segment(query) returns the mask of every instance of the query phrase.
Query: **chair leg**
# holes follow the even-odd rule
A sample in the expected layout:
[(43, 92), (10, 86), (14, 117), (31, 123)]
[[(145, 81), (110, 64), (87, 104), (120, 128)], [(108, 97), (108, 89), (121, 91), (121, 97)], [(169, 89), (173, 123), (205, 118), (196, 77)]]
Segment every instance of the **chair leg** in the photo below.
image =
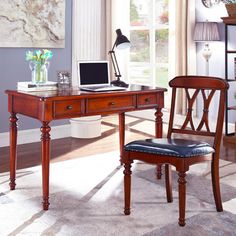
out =
[(126, 215), (130, 215), (130, 207), (131, 191), (131, 173), (132, 175), (131, 167), (131, 163), (125, 163), (124, 165), (124, 169), (125, 167), (123, 174), (124, 172), (124, 198), (125, 202), (124, 213)]
[(162, 164), (157, 164), (156, 169), (156, 171), (157, 179), (161, 179), (162, 173)]
[(172, 187), (172, 177), (171, 166), (169, 164), (165, 164), (165, 178), (166, 190), (167, 202), (173, 202)]
[(216, 208), (218, 212), (222, 212), (223, 210), (222, 202), (221, 197), (220, 189), (219, 174), (219, 162), (217, 162), (213, 160), (211, 164), (211, 168), (212, 184), (213, 191), (215, 202)]
[(178, 178), (179, 190), (179, 224), (180, 226), (184, 226), (185, 224), (185, 213), (186, 197), (186, 184), (187, 182), (185, 178), (186, 174), (185, 172), (181, 171), (178, 173), (179, 179)]

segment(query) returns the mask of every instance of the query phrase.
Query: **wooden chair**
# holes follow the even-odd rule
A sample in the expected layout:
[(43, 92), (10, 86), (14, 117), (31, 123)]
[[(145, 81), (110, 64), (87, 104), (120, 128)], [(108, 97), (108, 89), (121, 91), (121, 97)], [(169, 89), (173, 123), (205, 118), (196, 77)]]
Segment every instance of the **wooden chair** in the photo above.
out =
[[(134, 160), (140, 160), (147, 163), (158, 165), (165, 164), (165, 173), (167, 202), (173, 202), (172, 192), (171, 171), (170, 165), (173, 165), (178, 173), (179, 207), (179, 225), (184, 227), (185, 223), (186, 186), (186, 173), (191, 165), (206, 161), (211, 161), (211, 173), (214, 198), (217, 211), (223, 211), (220, 191), (219, 174), (219, 161), (220, 147), (224, 117), (225, 99), (225, 95), (229, 85), (225, 81), (219, 78), (198, 76), (179, 76), (170, 81), (169, 84), (172, 89), (172, 97), (168, 132), (166, 138), (161, 138), (141, 140), (131, 142), (126, 145), (123, 158), (124, 168), (124, 196), (125, 203), (124, 214), (130, 215), (131, 179), (131, 165)], [(174, 116), (177, 90), (180, 88), (185, 90), (188, 104), (187, 113), (182, 126), (174, 127)], [(203, 112), (201, 120), (196, 129), (193, 119), (193, 106), (198, 94), (203, 98)], [(172, 138), (172, 133), (177, 133), (178, 137), (182, 134), (188, 135), (187, 137), (192, 135), (209, 136), (213, 138), (213, 145), (204, 142), (187, 139)], [(208, 119), (209, 108), (214, 94), (219, 103), (214, 100), (214, 104), (219, 108), (214, 107), (216, 119), (216, 126), (214, 132), (210, 130)], [(193, 96), (190, 95), (192, 90)], [(215, 93), (219, 90), (219, 94)]]

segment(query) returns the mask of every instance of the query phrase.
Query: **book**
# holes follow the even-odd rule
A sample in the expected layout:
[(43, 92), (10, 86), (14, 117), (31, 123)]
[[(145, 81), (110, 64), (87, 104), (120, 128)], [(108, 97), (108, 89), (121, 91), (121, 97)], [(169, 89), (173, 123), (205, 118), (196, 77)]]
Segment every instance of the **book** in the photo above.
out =
[(35, 84), (31, 82), (17, 82), (17, 86), (29, 88), (42, 87), (49, 87), (47, 86), (57, 87), (58, 85), (58, 83), (57, 82), (49, 81), (47, 83), (41, 84)]
[(18, 85), (17, 90), (20, 91), (33, 92), (33, 91), (37, 92), (35, 91), (44, 91), (57, 90), (57, 87), (49, 87), (51, 86), (45, 87), (39, 87), (27, 88), (19, 86)]
[(17, 90), (22, 91), (40, 91), (57, 90), (58, 88), (58, 84), (57, 82), (49, 81), (47, 83), (43, 84), (34, 84), (31, 82), (18, 82), (17, 85)]

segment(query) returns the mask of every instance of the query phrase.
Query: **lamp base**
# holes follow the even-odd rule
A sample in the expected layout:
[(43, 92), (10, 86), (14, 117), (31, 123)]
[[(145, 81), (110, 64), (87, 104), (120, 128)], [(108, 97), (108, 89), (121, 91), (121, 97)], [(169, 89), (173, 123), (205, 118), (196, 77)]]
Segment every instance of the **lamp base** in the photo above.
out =
[(113, 86), (124, 87), (128, 87), (129, 85), (124, 82), (120, 80), (113, 80), (115, 81), (111, 81), (111, 83)]

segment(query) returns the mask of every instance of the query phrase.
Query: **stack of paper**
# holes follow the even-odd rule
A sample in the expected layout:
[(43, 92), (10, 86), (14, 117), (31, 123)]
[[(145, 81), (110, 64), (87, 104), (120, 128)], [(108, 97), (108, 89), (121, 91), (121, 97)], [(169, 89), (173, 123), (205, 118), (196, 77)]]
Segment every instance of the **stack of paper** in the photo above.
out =
[(31, 82), (18, 82), (17, 85), (17, 90), (22, 91), (44, 91), (53, 90), (57, 90), (58, 86), (58, 83), (56, 82), (48, 81), (47, 83), (43, 84), (34, 84)]

